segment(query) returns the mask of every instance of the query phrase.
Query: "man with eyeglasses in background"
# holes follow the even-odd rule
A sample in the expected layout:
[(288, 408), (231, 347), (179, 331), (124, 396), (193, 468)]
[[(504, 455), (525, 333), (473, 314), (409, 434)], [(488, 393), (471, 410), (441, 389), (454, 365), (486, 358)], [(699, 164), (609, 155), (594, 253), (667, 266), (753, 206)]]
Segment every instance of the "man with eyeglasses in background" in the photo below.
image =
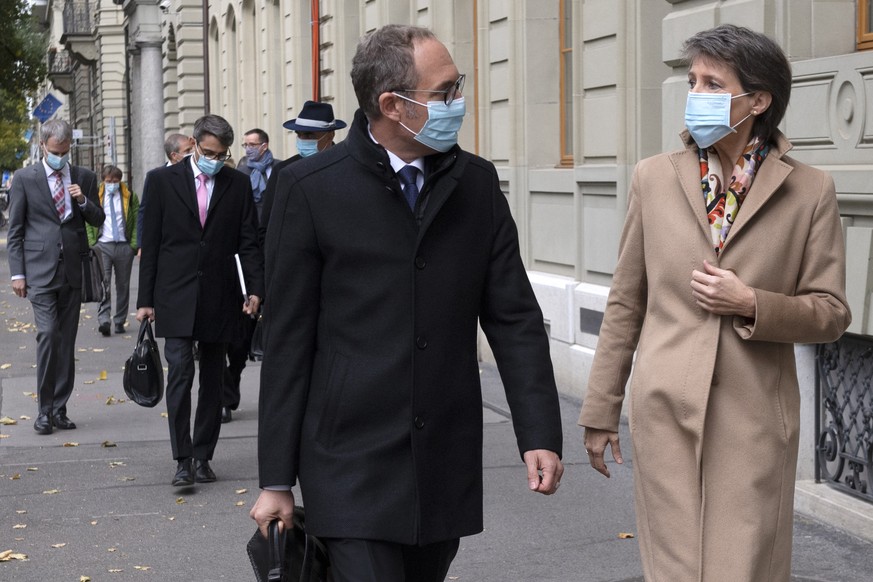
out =
[[(165, 338), (165, 356), (168, 367), (166, 395), (172, 451), (178, 467), (171, 483), (176, 487), (216, 481), (216, 477), (210, 465), (220, 430), (222, 376), (227, 345), (237, 334), (241, 311), (250, 315), (256, 313), (263, 294), (263, 260), (257, 237), (257, 220), (248, 177), (234, 169), (223, 167), (234, 138), (233, 130), (226, 120), (216, 115), (207, 115), (194, 122), (194, 153), (181, 163), (152, 170), (147, 174), (143, 190), (149, 201), (144, 218), (136, 320), (154, 320), (156, 336)], [(192, 436), (191, 425), (191, 396), (195, 367), (193, 353), (194, 340), (199, 344), (200, 374), (199, 396)], [(242, 297), (234, 257), (239, 254), (248, 297)]]
[(461, 149), (456, 142), (465, 111), (462, 77), (444, 45), (426, 28), (389, 25), (362, 37), (353, 60), (351, 77), (360, 107), (345, 140), (330, 149), (290, 165), (281, 171), (265, 243), (267, 333), (260, 383), (259, 476), (262, 492), (251, 513), (265, 535), (269, 521), (278, 518), (291, 529), (294, 498), (291, 489), (298, 481), (305, 501), (307, 530), (326, 544), (335, 581), (439, 582), (444, 579), (463, 537), (483, 531), (482, 402), (477, 355), (477, 322), (493, 346), (526, 470), (519, 469), (519, 486), (547, 496), (557, 490), (563, 471), (561, 415), (543, 317), (520, 257), (517, 231), (493, 164)]

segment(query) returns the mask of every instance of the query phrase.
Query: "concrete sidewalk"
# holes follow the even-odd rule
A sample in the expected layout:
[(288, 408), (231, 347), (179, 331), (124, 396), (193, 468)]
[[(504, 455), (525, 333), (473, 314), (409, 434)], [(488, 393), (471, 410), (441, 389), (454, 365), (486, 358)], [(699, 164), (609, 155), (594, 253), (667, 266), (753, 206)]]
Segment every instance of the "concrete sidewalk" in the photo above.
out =
[[(39, 437), (31, 428), (35, 414), (35, 336), (28, 302), (14, 297), (7, 287), (0, 289), (0, 364), (11, 364), (0, 370), (0, 416), (18, 420), (16, 425), (1, 426), (0, 471), (0, 550), (26, 554), (29, 560), (0, 562), (0, 582), (79, 581), (83, 575), (93, 581), (160, 580), (177, 581), (254, 580), (243, 548), (256, 527), (247, 514), (258, 493), (256, 458), (258, 364), (251, 364), (243, 374), (242, 403), (232, 422), (223, 426), (213, 465), (219, 481), (180, 490), (169, 485), (174, 471), (164, 404), (149, 410), (126, 401), (121, 382), (123, 363), (134, 346), (134, 333), (104, 338), (96, 332), (96, 305), (84, 306), (79, 335), (76, 387), (68, 412), (80, 428)], [(592, 582), (642, 580), (636, 539), (618, 539), (619, 532), (636, 533), (632, 501), (632, 454), (626, 427), (621, 428), (626, 465), (612, 467), (613, 478), (608, 481), (587, 466), (580, 431), (575, 425), (579, 402), (562, 398), (566, 471), (559, 494), (548, 498), (529, 492), (497, 371), (492, 365), (482, 365), (484, 431), (485, 533), (463, 540), (448, 579), (462, 581), (569, 581)], [(873, 544), (799, 517), (795, 529), (794, 579), (812, 581), (870, 580), (873, 569)], [(5, 253), (0, 253), (0, 279), (8, 277)], [(386, 496), (391, 494), (391, 473), (386, 471)]]

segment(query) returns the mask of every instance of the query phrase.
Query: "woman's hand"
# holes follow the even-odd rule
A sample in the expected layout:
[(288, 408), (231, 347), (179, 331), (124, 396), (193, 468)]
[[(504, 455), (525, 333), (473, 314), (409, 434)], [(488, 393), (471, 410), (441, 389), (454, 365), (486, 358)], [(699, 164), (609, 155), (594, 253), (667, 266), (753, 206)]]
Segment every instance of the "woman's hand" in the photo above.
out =
[(701, 308), (716, 315), (738, 315), (753, 319), (756, 315), (756, 305), (754, 291), (740, 280), (733, 271), (716, 268), (704, 260), (704, 271), (693, 270), (691, 280), (692, 296)]
[(584, 443), (591, 466), (596, 470), (608, 478), (611, 476), (605, 462), (605, 452), (607, 444), (610, 444), (612, 455), (617, 464), (622, 464), (623, 460), (621, 452), (618, 433), (606, 430), (585, 427), (584, 436)]

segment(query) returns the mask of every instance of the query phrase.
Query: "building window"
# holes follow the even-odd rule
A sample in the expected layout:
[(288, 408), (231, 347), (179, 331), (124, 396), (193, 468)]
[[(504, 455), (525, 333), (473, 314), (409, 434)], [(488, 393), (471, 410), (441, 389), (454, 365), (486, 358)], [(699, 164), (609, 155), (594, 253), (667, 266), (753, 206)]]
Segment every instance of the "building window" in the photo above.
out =
[(857, 4), (858, 8), (858, 50), (873, 49), (873, 0), (859, 0)]
[(573, 166), (573, 80), (572, 37), (572, 0), (559, 0), (559, 35), (560, 57), (560, 129), (561, 155), (561, 165)]

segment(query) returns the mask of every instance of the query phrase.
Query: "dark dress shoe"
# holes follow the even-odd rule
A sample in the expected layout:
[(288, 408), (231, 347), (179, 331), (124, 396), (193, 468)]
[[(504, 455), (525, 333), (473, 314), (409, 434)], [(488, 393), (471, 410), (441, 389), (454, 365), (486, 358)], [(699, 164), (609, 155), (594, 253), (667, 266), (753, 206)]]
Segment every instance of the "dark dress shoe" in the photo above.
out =
[(209, 483), (214, 482), (218, 479), (210, 467), (207, 460), (194, 459), (194, 479), (196, 483)]
[(221, 423), (228, 423), (232, 421), (232, 412), (230, 407), (222, 407), (221, 416)]
[(108, 323), (101, 323), (98, 328), (98, 330), (102, 335), (107, 337), (111, 335), (110, 330), (110, 324)]
[(49, 414), (39, 414), (34, 424), (34, 429), (38, 434), (43, 435), (47, 435), (52, 434), (53, 430), (52, 420)]
[(125, 333), (125, 329), (124, 325), (116, 325), (115, 328), (115, 333), (118, 334), (123, 334)]
[(62, 413), (57, 413), (54, 417), (53, 421), (56, 428), (64, 430), (71, 430), (77, 428), (75, 423), (69, 419), (66, 414)]
[(177, 469), (172, 482), (172, 486), (190, 486), (194, 484), (194, 477), (192, 469), (192, 460), (189, 458), (178, 461)]

